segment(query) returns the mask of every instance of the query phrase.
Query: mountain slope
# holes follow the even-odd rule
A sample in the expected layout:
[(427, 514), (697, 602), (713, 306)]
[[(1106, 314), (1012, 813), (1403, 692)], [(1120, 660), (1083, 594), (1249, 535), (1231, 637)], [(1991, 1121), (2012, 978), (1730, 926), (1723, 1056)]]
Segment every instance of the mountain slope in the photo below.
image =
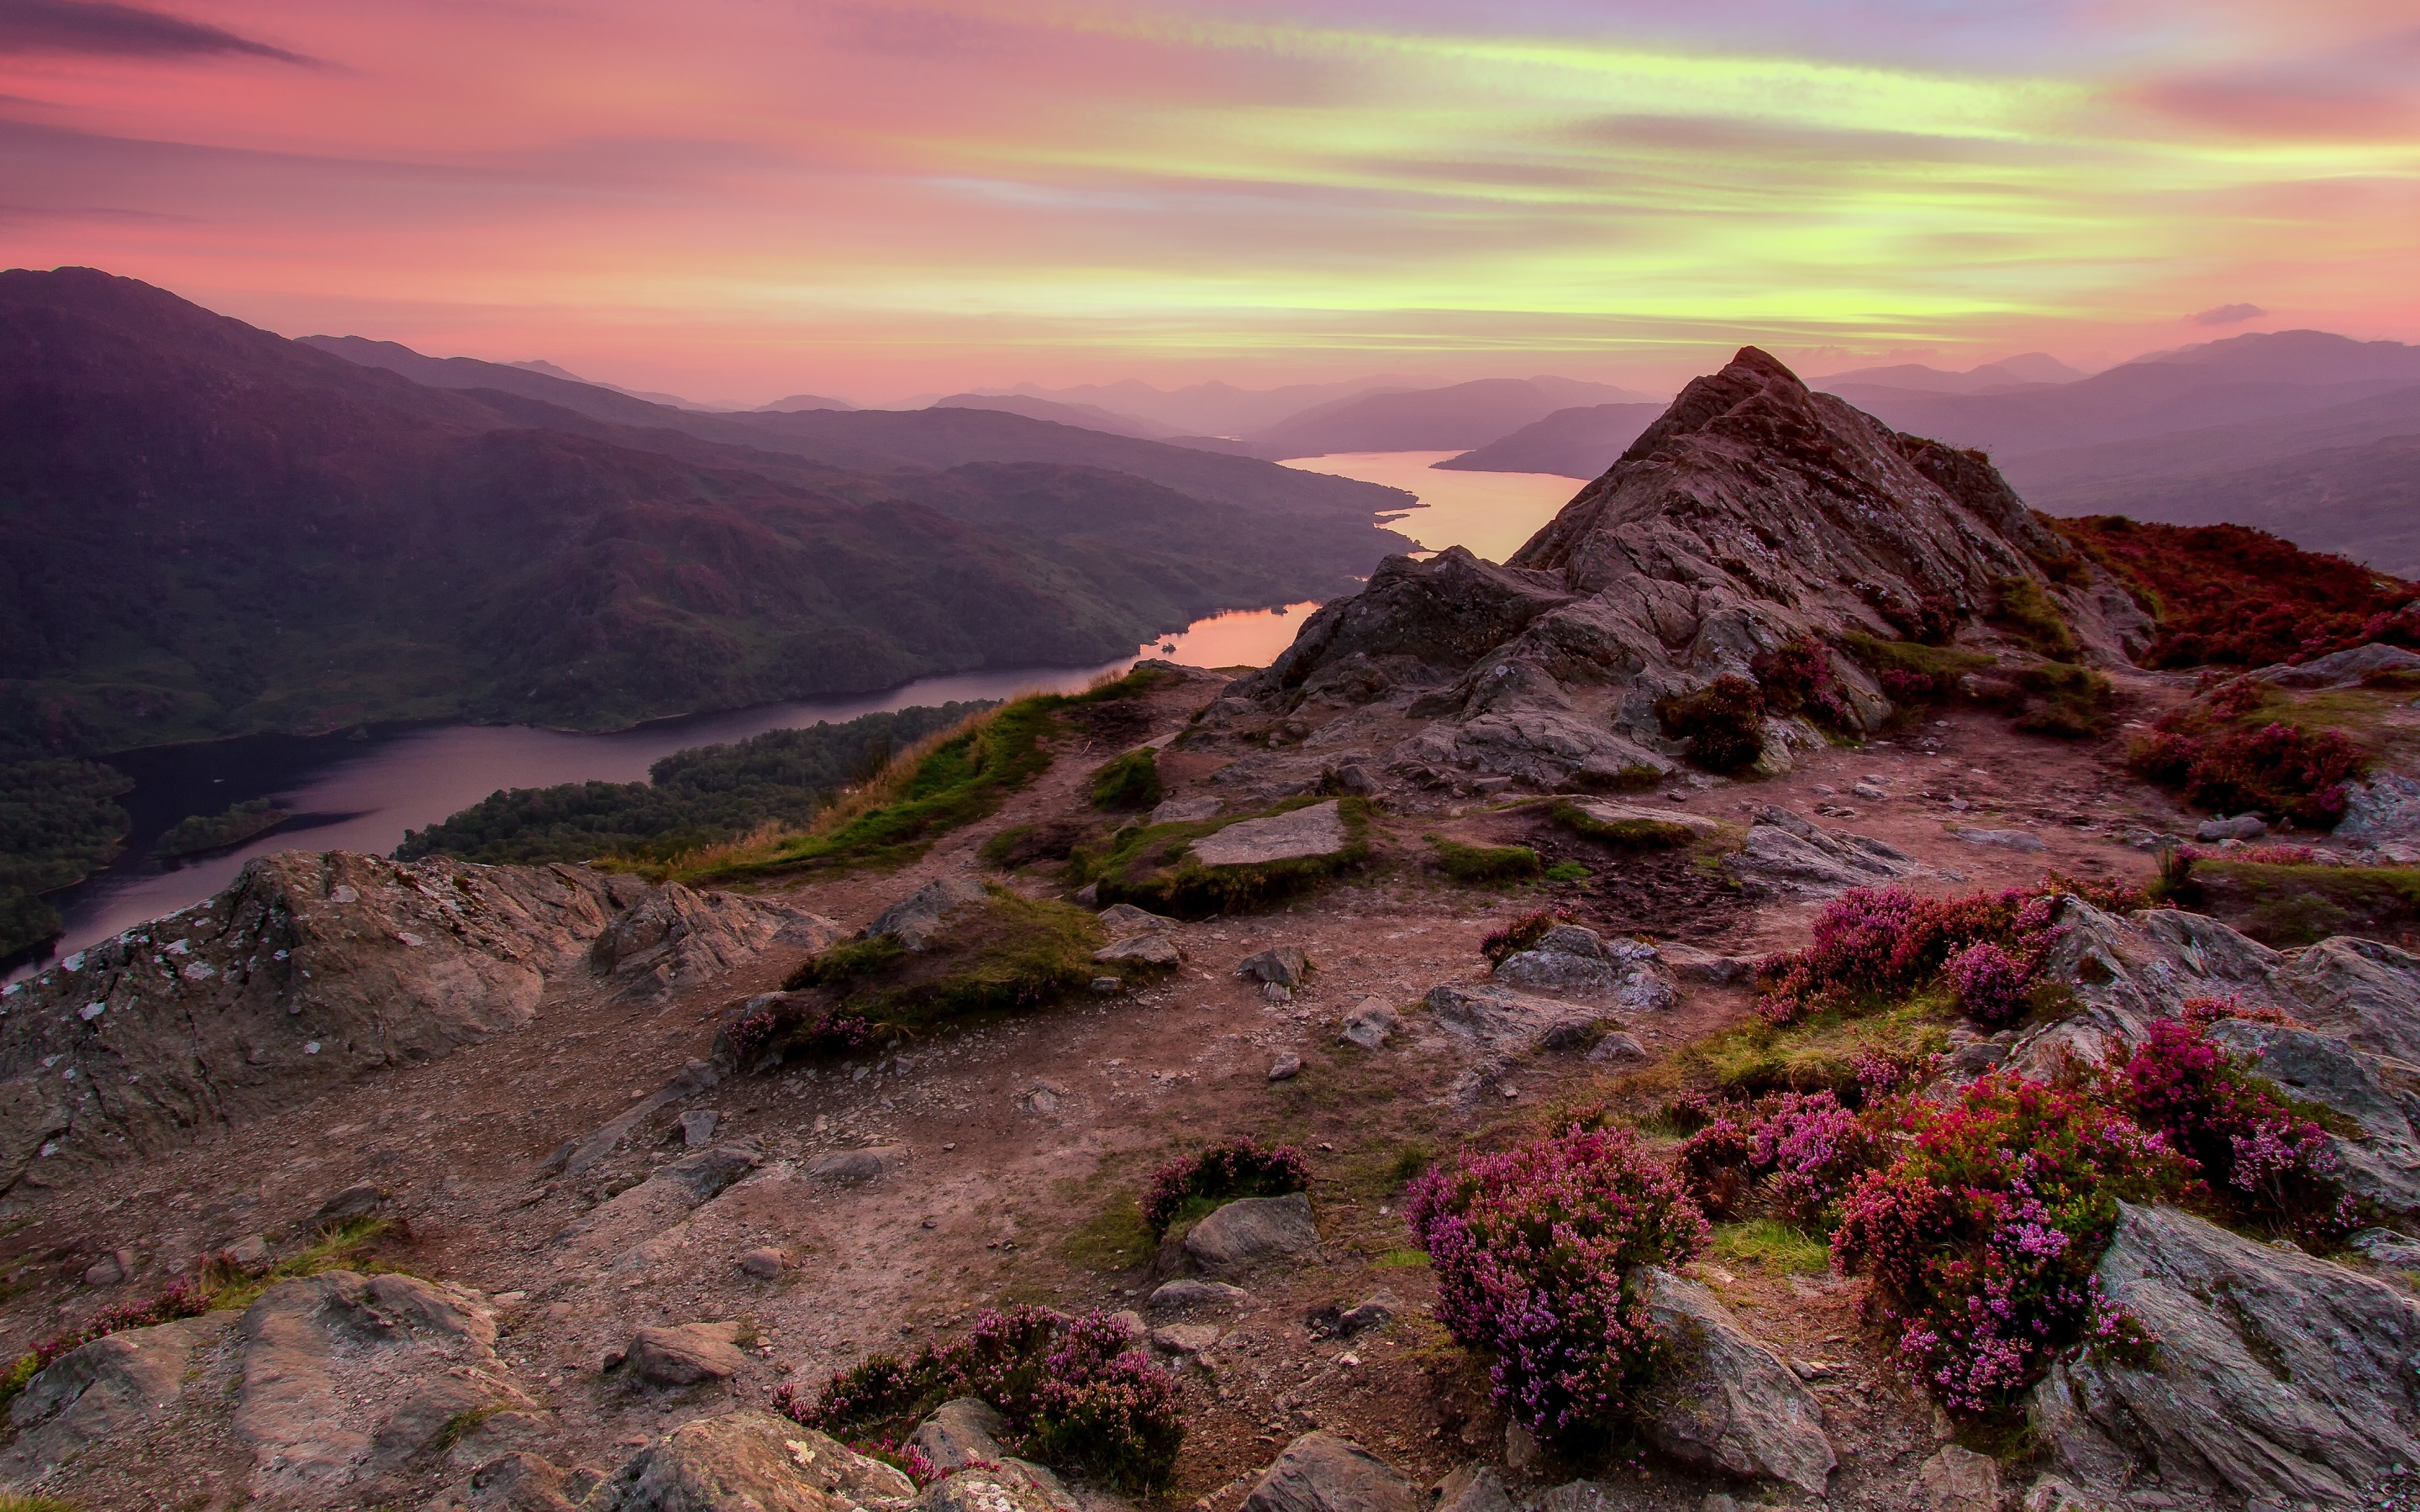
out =
[(1637, 402), (1645, 396), (1606, 385), (1544, 378), (1530, 379), (1492, 378), (1433, 389), (1368, 394), (1315, 408), (1247, 436), (1257, 455), (1275, 458), (1357, 452), (1460, 450), (1481, 446), (1562, 409), (1583, 404)]
[(1090, 404), (1054, 401), (1023, 394), (985, 394), (967, 393), (942, 397), (928, 408), (991, 409), (1063, 424), (1150, 440), (1167, 440), (1180, 434), (1174, 428)]
[(1624, 403), (1563, 409), (1484, 445), (1434, 465), (1445, 470), (1546, 473), (1590, 480), (1599, 475), (1664, 411), (1662, 405)]
[[(0, 748), (91, 751), (245, 731), (326, 728), (373, 719), (466, 717), (603, 727), (660, 715), (889, 685), (943, 670), (1105, 660), (1193, 614), (1339, 592), (1402, 539), (1372, 529), (1370, 505), (1400, 495), (1258, 463), (1102, 436), (1096, 441), (1164, 454), (1171, 471), (1241, 469), (1243, 503), (1045, 458), (1022, 475), (915, 467), (867, 477), (807, 458), (599, 420), (598, 411), (721, 428), (732, 424), (499, 363), (443, 369), (456, 379), (513, 375), (518, 392), (438, 389), (218, 316), (151, 286), (86, 270), (0, 273)], [(1040, 434), (1061, 453), (1082, 450), (1087, 432), (968, 410), (942, 415), (941, 429)], [(787, 424), (863, 418), (915, 432), (916, 416), (765, 415), (738, 434), (775, 436)], [(1189, 510), (1220, 524), (1170, 550)], [(1073, 513), (1088, 529), (1053, 535)]]

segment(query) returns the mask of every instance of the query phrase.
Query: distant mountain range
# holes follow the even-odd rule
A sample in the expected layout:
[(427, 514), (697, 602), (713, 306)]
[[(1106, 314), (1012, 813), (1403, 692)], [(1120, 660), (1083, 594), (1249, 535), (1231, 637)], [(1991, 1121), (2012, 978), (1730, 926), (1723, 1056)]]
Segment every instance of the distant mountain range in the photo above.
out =
[(1808, 379), (1811, 386), (1838, 393), (1840, 385), (1926, 393), (1992, 393), (2031, 384), (2072, 382), (2088, 375), (2044, 353), (2028, 353), (1957, 373), (1919, 364), (1900, 364), (1854, 370)]
[(0, 273), (0, 752), (94, 751), (250, 731), (330, 729), (370, 720), (466, 717), (600, 728), (661, 715), (884, 686), (942, 671), (1104, 660), (1207, 611), (1332, 595), (1408, 542), (1373, 521), (1411, 502), (1403, 492), (1262, 462), (982, 410), (700, 413), (518, 365), (439, 358), (350, 337), (287, 341), (130, 279), (72, 270)]
[(1493, 378), (1429, 389), (1360, 394), (1311, 409), (1244, 437), (1255, 455), (1282, 458), (1364, 452), (1463, 450), (1479, 446), (1575, 405), (1657, 403), (1653, 396), (1604, 384), (1544, 376), (1527, 379)]
[(1616, 403), (1559, 409), (1486, 445), (1432, 465), (1442, 470), (1550, 473), (1591, 480), (1600, 475), (1668, 407), (1658, 403)]

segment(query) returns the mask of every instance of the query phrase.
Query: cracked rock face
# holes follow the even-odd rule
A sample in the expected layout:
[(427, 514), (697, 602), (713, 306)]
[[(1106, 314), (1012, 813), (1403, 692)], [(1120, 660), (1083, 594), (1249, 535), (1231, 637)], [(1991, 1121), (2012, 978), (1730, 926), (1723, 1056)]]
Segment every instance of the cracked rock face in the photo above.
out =
[(2383, 1281), (2296, 1251), (2265, 1246), (2173, 1210), (2121, 1205), (2116, 1235), (2096, 1273), (2108, 1294), (2160, 1340), (2148, 1365), (2081, 1359), (2055, 1367), (2030, 1399), (2031, 1420), (2068, 1481), (2117, 1502), (2148, 1473), (2156, 1473), (2165, 1489), (2235, 1504), (2352, 1507), (2394, 1468), (2420, 1461), (2420, 1388), (2412, 1365), (2420, 1349), (2420, 1306)]
[[(1659, 699), (1748, 671), (1758, 656), (1803, 635), (1898, 637), (1886, 612), (1946, 599), (1969, 618), (1992, 609), (2007, 578), (2041, 578), (2033, 559), (2065, 554), (1985, 459), (1892, 430), (1836, 397), (1811, 392), (1770, 355), (1746, 347), (1721, 373), (1695, 380), (1619, 461), (1501, 566), (1451, 548), (1426, 563), (1389, 558), (1357, 596), (1332, 601), (1311, 618), (1291, 648), (1233, 695), (1264, 709), (1291, 710), (1308, 699), (1350, 705), (1399, 701), (1432, 722), (1386, 754), (1396, 771), (1457, 767), (1543, 784), (1617, 785), (1669, 772), (1680, 748), (1665, 736), (1653, 709)], [(2141, 626), (2112, 623), (2113, 607), (2092, 593), (2050, 587), (2087, 645), (2120, 648)], [(1891, 705), (1863, 670), (1836, 656), (1834, 671), (1855, 727), (1878, 725)]]
[(568, 866), (488, 867), (440, 859), (403, 863), (350, 853), (284, 852), (252, 860), (226, 891), (74, 956), (0, 996), (0, 1189), (61, 1184), (101, 1162), (169, 1149), (204, 1130), (291, 1106), (380, 1069), (430, 1059), (527, 1024), (551, 983), (562, 982), (638, 996), (675, 989), (742, 960), (774, 941), (839, 933), (814, 916), (727, 894), (704, 894)]
[(1742, 1475), (1783, 1481), (1820, 1498), (1837, 1463), (1834, 1448), (1823, 1428), (1821, 1404), (1773, 1349), (1742, 1329), (1733, 1314), (1706, 1288), (1669, 1272), (1652, 1269), (1634, 1277), (1659, 1332), (1672, 1343), (1677, 1359), (1651, 1404), (1645, 1432), (1654, 1445), (1683, 1461)]

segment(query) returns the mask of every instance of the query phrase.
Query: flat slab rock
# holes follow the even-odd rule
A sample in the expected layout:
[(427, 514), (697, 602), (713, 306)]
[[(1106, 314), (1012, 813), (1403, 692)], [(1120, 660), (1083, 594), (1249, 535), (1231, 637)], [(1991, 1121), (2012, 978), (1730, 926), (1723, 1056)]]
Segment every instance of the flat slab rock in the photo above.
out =
[(1837, 1461), (1816, 1397), (1771, 1347), (1748, 1334), (1706, 1287), (1668, 1271), (1649, 1268), (1630, 1279), (1643, 1291), (1651, 1318), (1674, 1347), (1676, 1361), (1652, 1397), (1645, 1436), (1676, 1459), (1738, 1475), (1782, 1481), (1821, 1498)]
[(2161, 1341), (2148, 1365), (2081, 1359), (2056, 1366), (2029, 1398), (2029, 1418), (2063, 1476), (2082, 1491), (2118, 1501), (2154, 1466), (2166, 1490), (2211, 1499), (2223, 1505), (2357, 1506), (2394, 1467), (2420, 1465), (2420, 1393), (2415, 1393), (2412, 1364), (2420, 1351), (2420, 1305), (2381, 1279), (2300, 1252), (2260, 1244), (2174, 1210), (2121, 1204), (2115, 1237), (2096, 1273), (2105, 1292)]
[(1900, 851), (1872, 837), (1822, 827), (1792, 811), (1769, 806), (1755, 815), (1743, 848), (1723, 860), (1724, 871), (1744, 891), (1754, 897), (1811, 899), (1832, 897), (1856, 887), (1880, 886), (1923, 873), (1926, 869)]
[(1427, 1499), (1409, 1479), (1357, 1443), (1324, 1431), (1302, 1435), (1285, 1447), (1264, 1473), (1242, 1504), (1243, 1512), (1426, 1512)]
[(1192, 842), (1191, 856), (1205, 866), (1255, 865), (1293, 859), (1332, 856), (1342, 854), (1351, 844), (1338, 800), (1331, 800), (1277, 815), (1237, 822)]
[(912, 1499), (916, 1490), (906, 1475), (790, 1420), (761, 1412), (741, 1412), (689, 1422), (636, 1454), (589, 1494), (582, 1506), (597, 1512), (844, 1512), (844, 1508)]
[(1442, 1027), (1463, 1039), (1488, 1048), (1551, 1049), (1583, 1044), (1602, 1014), (1597, 1008), (1482, 984), (1444, 983), (1432, 988), (1425, 997), (1427, 1008)]
[(1221, 1206), (1194, 1226), (1183, 1242), (1184, 1253), (1205, 1272), (1215, 1273), (1243, 1270), (1262, 1262), (1314, 1251), (1319, 1242), (1309, 1197), (1298, 1193), (1283, 1196), (1238, 1199)]
[(1680, 825), (1699, 838), (1711, 838), (1722, 832), (1720, 822), (1684, 810), (1623, 803), (1599, 798), (1582, 797), (1564, 800), (1590, 822), (1607, 825), (1644, 822)]

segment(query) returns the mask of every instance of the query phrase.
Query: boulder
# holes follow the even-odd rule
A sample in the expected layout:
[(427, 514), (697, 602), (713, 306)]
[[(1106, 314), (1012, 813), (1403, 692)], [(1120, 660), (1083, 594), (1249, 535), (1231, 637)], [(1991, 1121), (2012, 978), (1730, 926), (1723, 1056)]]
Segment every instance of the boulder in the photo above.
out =
[(1202, 822), (1215, 817), (1224, 809), (1224, 800), (1215, 795), (1166, 798), (1153, 810), (1147, 819), (1147, 824), (1152, 825)]
[(1428, 1512), (1423, 1495), (1408, 1479), (1359, 1445), (1326, 1432), (1313, 1432), (1300, 1437), (1285, 1447), (1262, 1475), (1242, 1504), (1242, 1512)]
[(1954, 1444), (1945, 1446), (1919, 1467), (1918, 1479), (1930, 1512), (2001, 1512), (2004, 1497), (1998, 1462), (1991, 1458)]
[(679, 1122), (682, 1131), (684, 1147), (692, 1150), (711, 1147), (715, 1131), (720, 1121), (719, 1112), (710, 1109), (690, 1110), (682, 1114)]
[(2340, 936), (2324, 940), (2278, 962), (2274, 979), (2275, 991), (2295, 1005), (2294, 1016), (2324, 1031), (2341, 1035), (2359, 1052), (2420, 1065), (2420, 957), (2381, 942)]
[(1271, 816), (1236, 822), (1191, 842), (1190, 855), (1204, 866), (1259, 865), (1287, 860), (1339, 856), (1348, 851), (1352, 842), (1337, 799)]
[(636, 1331), (624, 1353), (624, 1365), (633, 1377), (651, 1385), (679, 1388), (729, 1380), (744, 1368), (746, 1358), (734, 1342), (743, 1325), (727, 1322), (705, 1322), (667, 1327), (644, 1327)]
[(223, 1314), (111, 1334), (68, 1351), (31, 1378), (8, 1405), (8, 1419), (15, 1435), (0, 1457), (0, 1470), (15, 1480), (35, 1478), (95, 1445), (119, 1441), (168, 1417), (178, 1406), (190, 1360), (224, 1336), (232, 1319)]
[(1293, 946), (1278, 946), (1258, 952), (1243, 960), (1237, 967), (1237, 975), (1248, 980), (1282, 986), (1290, 990), (1302, 984), (1312, 966), (1307, 955), (1300, 948)]
[(2360, 1139), (2330, 1138), (2345, 1188), (2393, 1211), (2420, 1211), (2420, 1133), (2412, 1120), (2420, 1098), (2396, 1096), (2377, 1075), (2378, 1057), (2356, 1052), (2346, 1039), (2311, 1030), (2230, 1018), (2210, 1026), (2209, 1038), (2235, 1059), (2296, 1099), (2330, 1109), (2361, 1126)]
[(1450, 1473), (1434, 1489), (1435, 1502), (1433, 1512), (1514, 1512), (1514, 1504), (1495, 1467), (1476, 1460)]
[(1570, 923), (1553, 927), (1529, 949), (1512, 954), (1493, 969), (1494, 979), (1516, 985), (1610, 996), (1626, 1007), (1658, 1010), (1670, 1007), (1676, 997), (1658, 969), (1658, 948), (1636, 941), (1607, 942), (1594, 932)]
[(1757, 961), (1707, 951), (1699, 948), (1678, 943), (1667, 943), (1658, 946), (1659, 955), (1674, 978), (1680, 981), (1722, 985), (1741, 984), (1753, 981), (1758, 966)]
[(2364, 781), (2347, 785), (2345, 814), (2333, 831), (2338, 839), (2371, 848), (2405, 864), (2420, 859), (2420, 778), (2391, 771), (2379, 771)]
[(2350, 688), (2361, 686), (2366, 679), (2383, 673), (2420, 671), (2420, 655), (2407, 649), (2378, 642), (2371, 642), (2295, 664), (2275, 664), (2245, 673), (2249, 678), (2281, 687), (2310, 689)]
[(2203, 822), (2196, 827), (2195, 836), (2197, 841), (2208, 843), (2256, 839), (2267, 834), (2268, 825), (2257, 815), (2247, 813), (2232, 817), (2220, 817)]
[(1290, 1051), (1280, 1053), (1273, 1057), (1265, 1078), (1272, 1083), (1291, 1080), (1301, 1072), (1303, 1062), (1299, 1054)]
[(1388, 1038), (1402, 1022), (1399, 1011), (1382, 999), (1372, 997), (1363, 999), (1346, 1013), (1340, 1032), (1340, 1041), (1373, 1051), (1383, 1047)]
[(371, 1216), (382, 1211), (388, 1195), (373, 1183), (359, 1183), (343, 1189), (325, 1199), (311, 1216), (310, 1223), (315, 1227), (323, 1227)]
[(1093, 962), (1106, 964), (1122, 963), (1152, 967), (1173, 968), (1183, 962), (1182, 952), (1173, 938), (1166, 933), (1151, 932), (1127, 937), (1094, 953)]
[(1316, 1251), (1319, 1241), (1309, 1196), (1298, 1193), (1278, 1197), (1242, 1198), (1225, 1204), (1198, 1222), (1186, 1236), (1182, 1247), (1188, 1257), (1202, 1270), (1214, 1273), (1240, 1271), (1264, 1262)]
[(2226, 1504), (2352, 1506), (2393, 1468), (2420, 1464), (2420, 1395), (2413, 1389), (2412, 1360), (2420, 1351), (2420, 1305), (2385, 1281), (2289, 1248), (2257, 1243), (2177, 1211), (2121, 1204), (2115, 1234), (2096, 1272), (2104, 1293), (2160, 1341), (2147, 1360), (2131, 1364), (2085, 1356), (2054, 1367), (2028, 1400), (2034, 1430), (2063, 1478), (2084, 1492), (2117, 1501), (2153, 1469), (2169, 1493), (2219, 1498)]
[(2031, 854), (2046, 852), (2046, 843), (2038, 836), (2024, 830), (1981, 828), (1952, 825), (1945, 831), (1952, 839), (1970, 844), (1993, 846)]
[(1855, 887), (1876, 887), (1922, 874), (1925, 869), (1902, 852), (1870, 837), (1823, 827), (1790, 810), (1769, 806), (1756, 814), (1742, 849), (1723, 858), (1723, 870), (1745, 892), (1753, 897), (1811, 899), (1833, 897)]
[(1608, 827), (1626, 825), (1678, 825), (1700, 840), (1718, 837), (1722, 831), (1720, 822), (1683, 809), (1618, 802), (1601, 798), (1578, 797), (1562, 800), (1590, 826)]
[(1160, 1285), (1151, 1295), (1146, 1305), (1154, 1319), (1237, 1313), (1249, 1304), (1250, 1294), (1233, 1285), (1182, 1277)]
[(1817, 1399), (1775, 1350), (1745, 1332), (1729, 1309), (1704, 1287), (1668, 1271), (1647, 1268), (1629, 1279), (1642, 1295), (1654, 1325), (1674, 1348), (1674, 1363), (1652, 1390), (1643, 1427), (1648, 1441), (1678, 1460), (1738, 1475), (1776, 1479), (1821, 1498), (1837, 1461)]
[(903, 1145), (829, 1151), (807, 1161), (801, 1172), (812, 1180), (836, 1184), (860, 1184), (878, 1179), (905, 1161), (908, 1153)]
[(685, 1206), (694, 1206), (711, 1199), (755, 1169), (762, 1162), (756, 1151), (741, 1146), (711, 1147), (662, 1166), (648, 1179), (677, 1188)]
[(1114, 935), (1122, 937), (1140, 933), (1172, 931), (1178, 928), (1178, 921), (1128, 903), (1115, 903), (1099, 911), (1097, 917), (1103, 927)]
[(1401, 1305), (1391, 1293), (1381, 1291), (1341, 1312), (1336, 1319), (1336, 1333), (1339, 1337), (1347, 1338), (1386, 1327), (1396, 1319)]
[(1592, 1008), (1487, 985), (1446, 983), (1432, 988), (1425, 997), (1426, 1007), (1441, 1026), (1459, 1037), (1482, 1047), (1523, 1051), (1579, 1044), (1589, 1040), (1601, 1013)]
[(764, 1280), (777, 1280), (788, 1270), (789, 1256), (780, 1248), (768, 1246), (752, 1249), (743, 1254), (737, 1264), (742, 1273), (753, 1279)]
[(597, 1477), (569, 1473), (536, 1454), (514, 1450), (480, 1465), (469, 1478), (470, 1505), (476, 1512), (580, 1512), (580, 1503), (574, 1498), (586, 1490)]
[(1227, 1331), (1217, 1325), (1198, 1323), (1171, 1323), (1150, 1329), (1148, 1336), (1153, 1347), (1171, 1355), (1187, 1357), (1201, 1353), (1214, 1347)]
[(935, 879), (886, 908), (866, 930), (866, 938), (893, 937), (910, 951), (922, 951), (952, 917), (968, 908), (979, 906), (988, 899), (988, 890), (981, 879), (967, 874)]
[(1610, 1063), (1644, 1059), (1648, 1054), (1645, 1045), (1636, 1037), (1623, 1031), (1608, 1031), (1589, 1051), (1587, 1060), (1597, 1063)]
[(916, 1494), (907, 1475), (795, 1422), (762, 1412), (745, 1411), (688, 1422), (639, 1452), (590, 1493), (582, 1506), (597, 1512), (839, 1512), (881, 1502), (903, 1502)]
[(953, 1398), (934, 1410), (911, 1434), (908, 1444), (923, 1451), (938, 1471), (957, 1471), (977, 1460), (998, 1464), (1009, 1458), (997, 1440), (1009, 1429), (1006, 1418), (988, 1403), (974, 1397)]
[(1052, 1472), (1038, 1464), (1011, 1458), (993, 1465), (969, 1468), (928, 1486), (916, 1503), (918, 1512), (1086, 1512), (1085, 1504), (1068, 1491)]

